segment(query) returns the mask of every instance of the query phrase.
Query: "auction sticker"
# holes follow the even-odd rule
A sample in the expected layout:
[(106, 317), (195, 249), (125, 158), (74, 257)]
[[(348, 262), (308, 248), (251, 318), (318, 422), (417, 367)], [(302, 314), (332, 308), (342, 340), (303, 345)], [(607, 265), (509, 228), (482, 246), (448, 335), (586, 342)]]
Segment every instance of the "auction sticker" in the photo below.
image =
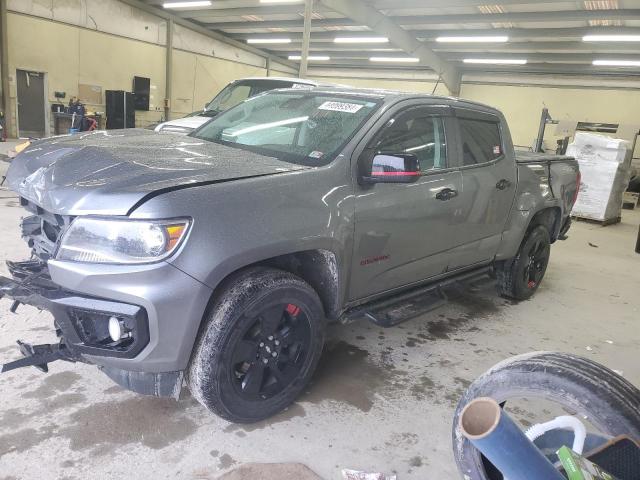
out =
[(356, 104), (339, 102), (331, 101), (327, 101), (318, 107), (319, 110), (335, 111), (340, 112), (351, 113), (355, 113), (359, 111), (364, 105)]

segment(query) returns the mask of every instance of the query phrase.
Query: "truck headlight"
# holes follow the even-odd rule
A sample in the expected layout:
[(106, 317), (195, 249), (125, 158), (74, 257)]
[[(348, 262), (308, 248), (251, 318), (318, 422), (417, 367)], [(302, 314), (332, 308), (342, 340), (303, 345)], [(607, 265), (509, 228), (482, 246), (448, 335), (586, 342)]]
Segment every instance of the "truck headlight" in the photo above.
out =
[(75, 219), (63, 236), (60, 246), (56, 255), (56, 259), (90, 263), (129, 264), (137, 264), (157, 262), (170, 256), (177, 248), (185, 236), (190, 224), (189, 220), (165, 220), (157, 221), (124, 219), (120, 220), (80, 217)]

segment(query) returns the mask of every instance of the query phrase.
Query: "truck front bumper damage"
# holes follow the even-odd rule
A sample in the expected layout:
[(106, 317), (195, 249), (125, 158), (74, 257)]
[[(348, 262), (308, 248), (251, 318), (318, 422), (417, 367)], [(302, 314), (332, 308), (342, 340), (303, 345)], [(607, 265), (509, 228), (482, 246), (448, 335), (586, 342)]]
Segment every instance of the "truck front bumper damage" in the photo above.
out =
[[(14, 300), (10, 310), (15, 313), (20, 304), (30, 305), (42, 310), (47, 310), (53, 315), (55, 331), (60, 340), (58, 344), (32, 345), (17, 341), (23, 358), (0, 366), (1, 373), (32, 365), (46, 372), (50, 363), (57, 360), (76, 362), (95, 363), (96, 357), (132, 359), (148, 345), (150, 339), (147, 313), (143, 307), (85, 295), (62, 288), (52, 281), (46, 264), (37, 260), (22, 262), (6, 262), (13, 278), (0, 276), (0, 298), (5, 297)], [(179, 395), (183, 377), (182, 372), (169, 372), (157, 373), (133, 372), (110, 366), (98, 365), (111, 379), (125, 388), (142, 394), (175, 397)], [(108, 325), (110, 317), (116, 317), (128, 333), (120, 341), (114, 342), (109, 334)]]

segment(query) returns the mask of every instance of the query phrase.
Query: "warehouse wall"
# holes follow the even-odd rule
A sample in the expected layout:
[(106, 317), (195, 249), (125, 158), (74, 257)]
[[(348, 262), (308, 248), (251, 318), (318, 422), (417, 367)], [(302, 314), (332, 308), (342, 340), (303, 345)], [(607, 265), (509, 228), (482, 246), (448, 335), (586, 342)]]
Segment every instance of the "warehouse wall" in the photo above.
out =
[[(461, 97), (492, 105), (500, 109), (507, 118), (515, 144), (529, 147), (533, 145), (538, 129), (542, 108), (547, 107), (552, 118), (558, 120), (569, 119), (579, 121), (640, 125), (640, 82), (627, 80), (601, 80), (552, 78), (542, 79), (531, 79), (514, 77), (497, 80), (489, 78), (471, 78), (464, 79), (461, 90)], [(545, 147), (554, 150), (555, 146), (554, 126), (548, 126), (545, 138)]]
[(266, 69), (191, 53), (178, 50), (174, 50), (173, 69), (172, 116), (179, 117), (200, 109), (207, 103), (223, 88), (231, 81), (240, 78), (252, 76), (266, 76)]
[[(104, 112), (104, 91), (110, 89), (131, 91), (133, 75), (151, 78), (150, 112), (136, 112), (136, 125), (143, 126), (158, 122), (163, 114), (165, 87), (166, 22), (159, 17), (145, 13), (115, 0), (90, 1), (71, 0), (46, 4), (37, 0), (8, 0), (9, 69), (11, 106), (7, 114), (16, 119), (16, 69), (46, 72), (47, 100), (51, 103), (57, 103), (53, 92), (64, 91), (67, 97), (61, 102), (67, 104), (71, 96), (78, 96), (80, 83), (102, 87), (102, 99), (100, 103), (87, 105), (90, 110)], [(174, 32), (174, 61), (171, 117), (179, 117), (200, 108), (231, 80), (247, 76), (266, 75), (266, 61), (264, 57), (242, 50), (176, 24)], [(290, 75), (292, 70), (285, 66), (274, 63), (274, 67)]]

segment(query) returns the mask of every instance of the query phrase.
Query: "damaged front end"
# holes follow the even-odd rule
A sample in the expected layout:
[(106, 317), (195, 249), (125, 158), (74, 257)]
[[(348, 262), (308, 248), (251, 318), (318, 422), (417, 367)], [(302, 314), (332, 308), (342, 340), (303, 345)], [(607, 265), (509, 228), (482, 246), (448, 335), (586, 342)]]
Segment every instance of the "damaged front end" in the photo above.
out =
[[(0, 298), (5, 297), (14, 300), (10, 310), (15, 313), (20, 304), (30, 305), (42, 310), (46, 310), (53, 314), (55, 331), (60, 340), (57, 344), (34, 346), (17, 341), (24, 358), (2, 365), (0, 372), (4, 372), (27, 366), (35, 366), (47, 372), (47, 364), (57, 360), (76, 361), (86, 362), (84, 355), (93, 355), (128, 358), (132, 358), (148, 344), (149, 336), (145, 311), (141, 307), (84, 296), (64, 289), (52, 282), (46, 264), (37, 259), (21, 262), (6, 262), (13, 278), (0, 277)], [(109, 331), (109, 321), (115, 317), (127, 333), (123, 338), (114, 341)]]
[[(31, 215), (24, 218), (21, 223), (21, 233), (32, 252), (32, 260), (18, 262), (6, 261), (11, 278), (0, 276), (0, 298), (6, 297), (14, 301), (10, 309), (14, 314), (20, 304), (30, 305), (42, 310), (47, 310), (53, 315), (55, 331), (60, 340), (58, 344), (32, 345), (17, 341), (24, 358), (0, 366), (0, 373), (28, 366), (34, 366), (46, 372), (48, 363), (58, 360), (87, 362), (83, 355), (130, 358), (138, 354), (149, 342), (149, 334), (145, 309), (138, 306), (91, 297), (64, 289), (51, 280), (47, 264), (48, 260), (54, 258), (62, 236), (73, 220), (71, 216), (53, 214), (22, 197), (19, 202)], [(121, 338), (114, 340), (109, 331), (109, 322), (115, 319), (122, 330)]]

